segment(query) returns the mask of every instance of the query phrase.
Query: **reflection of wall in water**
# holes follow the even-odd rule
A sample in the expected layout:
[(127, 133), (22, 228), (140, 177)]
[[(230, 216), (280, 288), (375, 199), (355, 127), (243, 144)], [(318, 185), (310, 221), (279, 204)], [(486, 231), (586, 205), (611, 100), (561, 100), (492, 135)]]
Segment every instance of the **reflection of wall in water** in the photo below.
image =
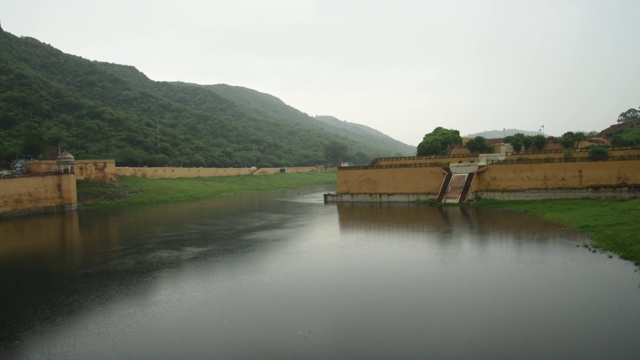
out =
[(483, 209), (464, 207), (449, 207), (406, 204), (382, 203), (336, 203), (341, 231), (375, 231), (397, 229), (408, 231), (443, 234), (462, 233), (474, 235), (499, 237), (522, 238), (544, 240), (549, 236), (557, 236), (561, 231), (568, 237), (576, 237), (577, 233), (564, 229), (558, 225), (530, 215), (496, 209)]
[(28, 257), (32, 263), (58, 261), (62, 258), (71, 264), (81, 259), (85, 242), (81, 241), (78, 216), (77, 212), (65, 212), (57, 214), (10, 219), (0, 222), (0, 262), (17, 261), (24, 257)]

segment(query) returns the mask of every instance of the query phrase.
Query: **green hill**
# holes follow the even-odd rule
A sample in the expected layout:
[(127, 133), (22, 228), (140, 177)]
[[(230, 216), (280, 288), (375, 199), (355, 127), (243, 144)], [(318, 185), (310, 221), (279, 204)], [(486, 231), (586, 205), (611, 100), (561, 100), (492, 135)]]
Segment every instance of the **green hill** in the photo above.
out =
[(246, 88), (224, 85), (200, 85), (184, 83), (152, 81), (134, 67), (87, 60), (76, 56), (66, 54), (35, 39), (18, 37), (0, 30), (0, 160), (6, 162), (20, 154), (41, 155), (49, 146), (58, 145), (81, 159), (114, 158), (119, 166), (254, 166), (267, 167), (316, 165), (325, 163), (324, 146), (334, 141), (347, 145), (348, 153), (343, 161), (360, 163), (379, 156), (414, 155), (415, 148), (401, 143), (362, 125), (311, 117), (287, 105), (278, 98)]

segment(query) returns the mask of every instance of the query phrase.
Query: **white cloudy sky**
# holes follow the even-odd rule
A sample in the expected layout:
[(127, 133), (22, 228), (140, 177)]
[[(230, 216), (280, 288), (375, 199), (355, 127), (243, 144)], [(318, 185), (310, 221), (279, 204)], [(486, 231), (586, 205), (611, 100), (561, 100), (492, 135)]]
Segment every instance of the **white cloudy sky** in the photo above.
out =
[(437, 126), (458, 129), (463, 134), (507, 128), (537, 131), (544, 125), (546, 134), (559, 135), (567, 131), (601, 130), (614, 123), (621, 112), (640, 106), (640, 0), (527, 0), (523, 1), (347, 0), (1, 0), (0, 21), (4, 30), (15, 35), (34, 37), (65, 52), (93, 60), (132, 65), (155, 81), (174, 80), (204, 84), (222, 83), (243, 86), (277, 96), (286, 103), (310, 115), (332, 115), (347, 121), (368, 125), (413, 146)]

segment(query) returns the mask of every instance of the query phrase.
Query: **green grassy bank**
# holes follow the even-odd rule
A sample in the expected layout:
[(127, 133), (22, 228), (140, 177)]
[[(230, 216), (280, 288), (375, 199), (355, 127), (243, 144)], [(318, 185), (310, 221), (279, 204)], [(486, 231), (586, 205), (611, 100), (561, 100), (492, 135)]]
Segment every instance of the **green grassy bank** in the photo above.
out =
[(205, 177), (199, 178), (161, 179), (149, 179), (133, 177), (120, 177), (117, 183), (111, 183), (98, 181), (84, 180), (77, 182), (78, 201), (80, 209), (89, 209), (189, 201), (281, 189), (290, 189), (307, 186), (329, 184), (336, 184), (336, 172), (327, 172), (290, 173), (256, 176)]
[(622, 258), (640, 265), (640, 199), (622, 201), (614, 200), (603, 200), (582, 199), (578, 200), (552, 200), (530, 201), (501, 201), (481, 200), (475, 203), (474, 207), (498, 207), (511, 210), (521, 211), (538, 215), (548, 220), (564, 224), (581, 232), (590, 237), (594, 242), (594, 247), (606, 251), (610, 251), (617, 254)]

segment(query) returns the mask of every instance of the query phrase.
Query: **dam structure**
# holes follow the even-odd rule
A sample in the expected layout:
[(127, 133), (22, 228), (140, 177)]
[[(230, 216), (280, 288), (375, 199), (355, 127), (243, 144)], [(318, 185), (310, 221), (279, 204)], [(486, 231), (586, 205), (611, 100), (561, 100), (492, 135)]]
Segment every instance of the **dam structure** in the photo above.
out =
[(587, 151), (576, 151), (576, 156), (569, 159), (564, 158), (561, 151), (548, 151), (538, 154), (506, 154), (468, 155), (441, 157), (405, 157), (377, 158), (367, 165), (339, 167), (337, 173), (336, 193), (324, 195), (325, 202), (403, 202), (424, 201), (438, 203), (465, 203), (480, 199), (513, 200), (569, 199), (582, 198), (627, 199), (640, 197), (640, 148), (634, 149), (611, 149), (606, 159), (590, 160)]

